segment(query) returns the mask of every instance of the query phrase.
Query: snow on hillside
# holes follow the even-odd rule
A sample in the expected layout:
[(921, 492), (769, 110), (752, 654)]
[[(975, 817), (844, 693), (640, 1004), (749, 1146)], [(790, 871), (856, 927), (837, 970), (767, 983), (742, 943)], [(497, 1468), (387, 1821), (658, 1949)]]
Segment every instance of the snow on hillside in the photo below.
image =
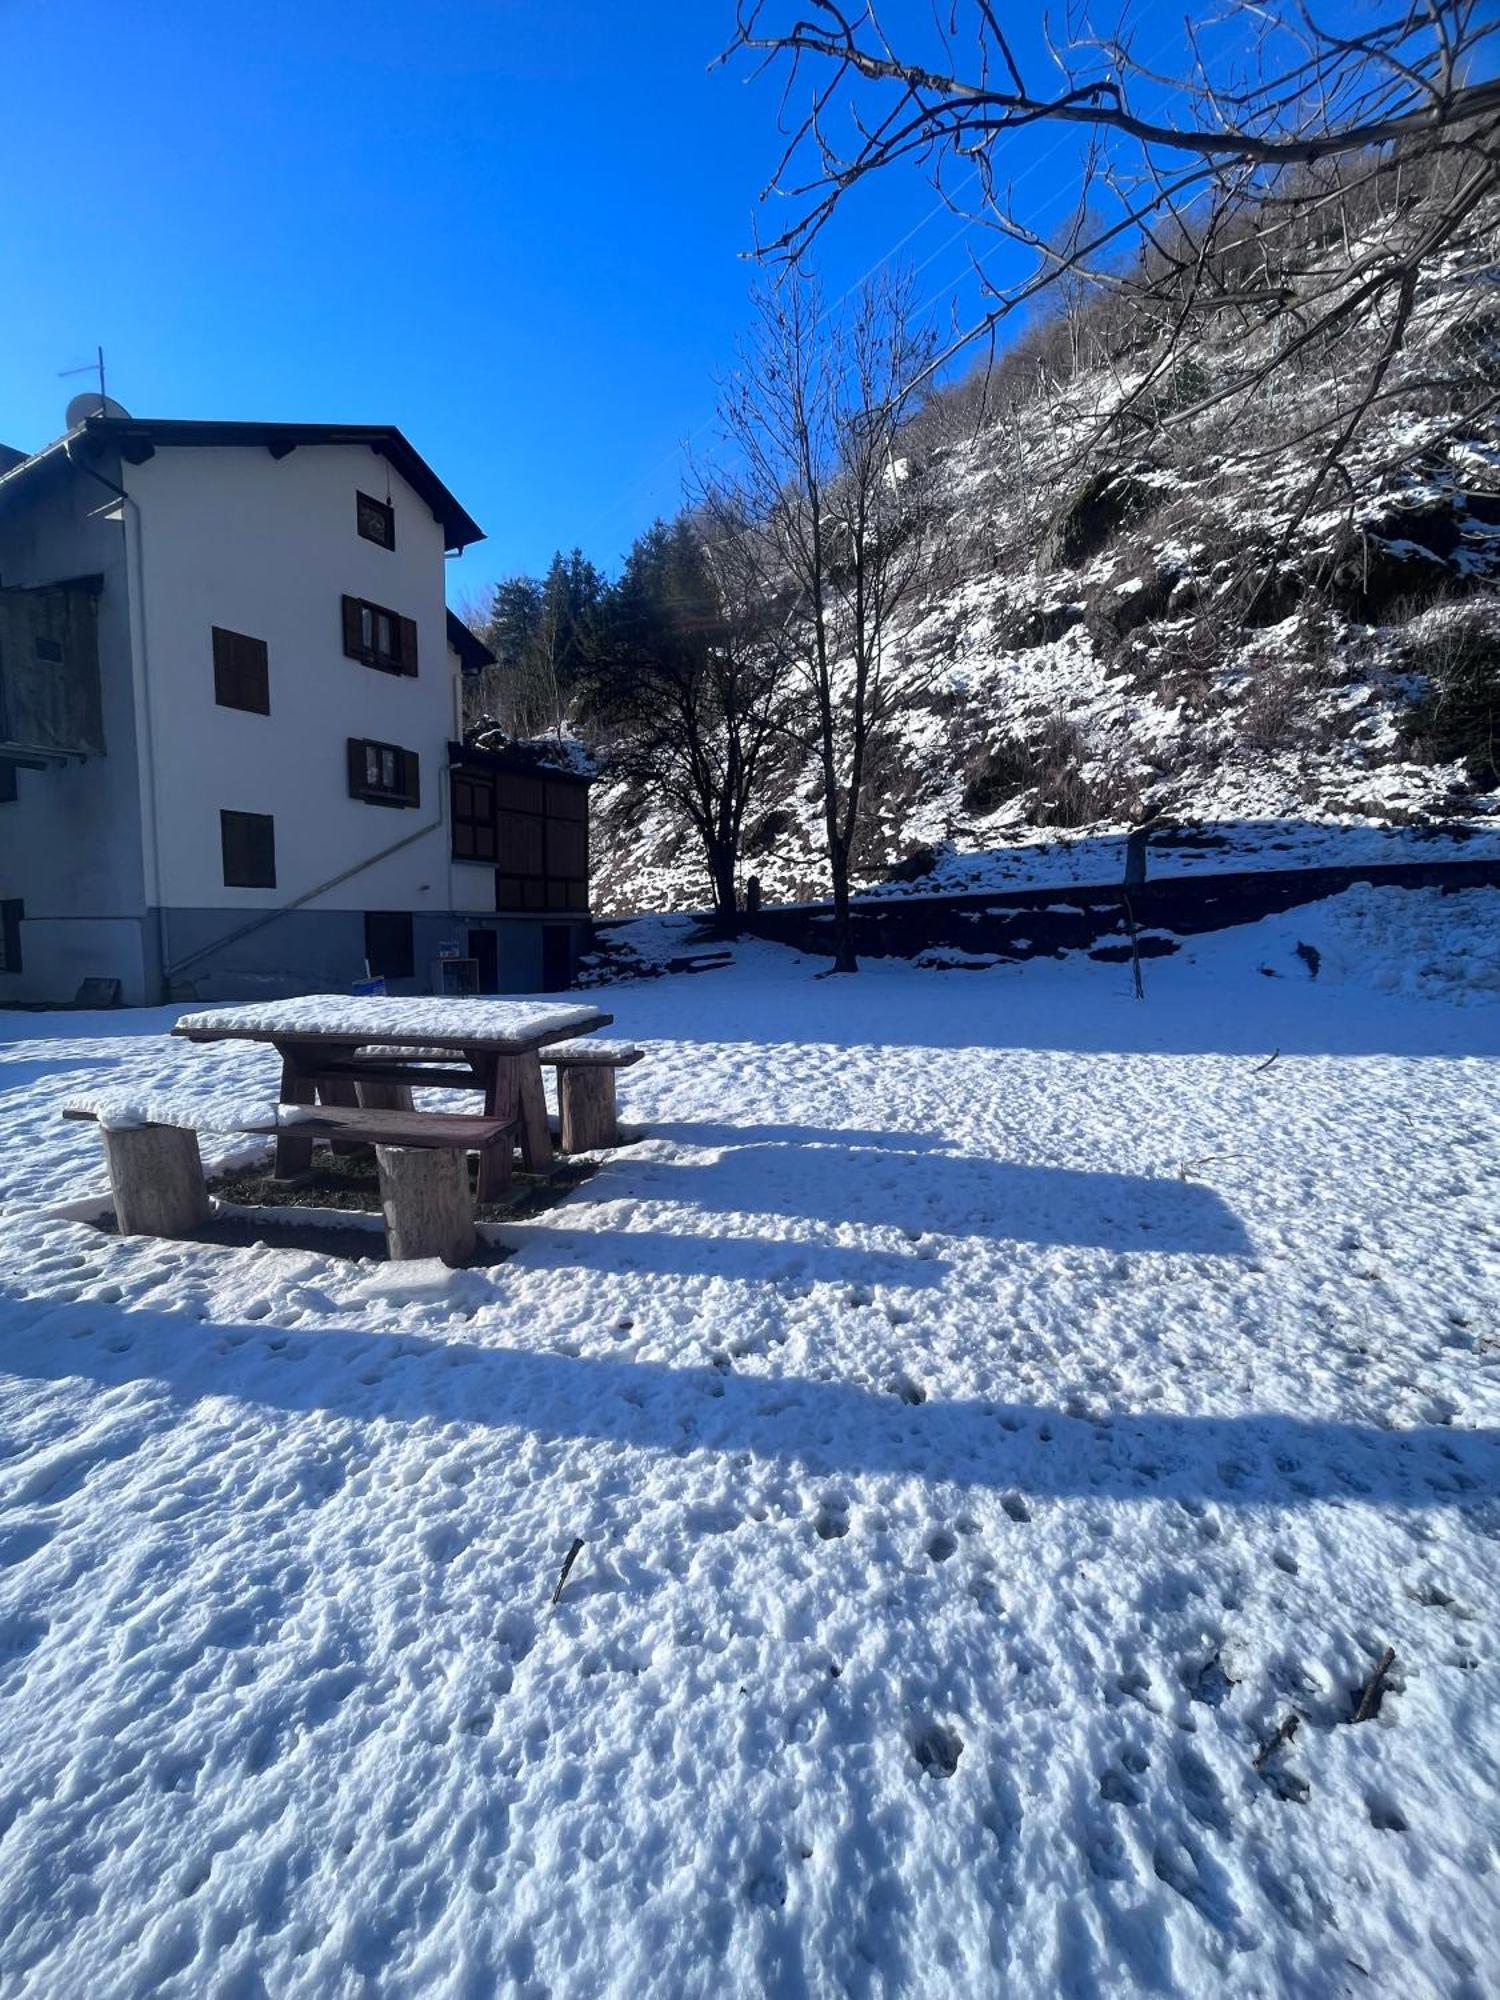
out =
[[(1456, 424), (1432, 388), (1453, 370), (1453, 341), (1498, 342), (1492, 283), (1476, 265), (1492, 215), (1471, 244), (1428, 275), (1404, 359), (1348, 467), (1284, 542), (1322, 448), (1298, 433), (1337, 398), (1356, 351), (1341, 346), (1275, 383), (1262, 409), (1217, 411), (1170, 433), (1140, 424), (1138, 449), (1091, 447), (1105, 416), (1132, 398), (1157, 359), (1147, 335), (1133, 357), (1036, 388), (981, 417), (937, 405), (918, 419), (914, 460), (948, 529), (944, 560), (891, 644), (889, 669), (909, 700), (871, 777), (859, 877), (866, 888), (896, 876), (923, 889), (1047, 879), (1047, 855), (1060, 840), (1109, 835), (1159, 815), (1193, 824), (1494, 829), (1493, 733), (1459, 724), (1466, 675), (1500, 686), (1500, 428), (1493, 414)], [(612, 912), (693, 907), (708, 897), (701, 860), (668, 809), (624, 785), (596, 790), (595, 906)], [(798, 901), (827, 893), (818, 774), (811, 760), (784, 756), (748, 829), (743, 868), (771, 899)], [(1238, 338), (1180, 358), (1161, 395), (1181, 376), (1203, 395), (1249, 358)]]
[[(841, 981), (772, 946), (741, 946), (730, 970), (614, 988), (608, 1006), (650, 1058), (621, 1077), (622, 1111), (649, 1135), (514, 1239), (514, 1259), (467, 1273), (103, 1236), (45, 1211), (99, 1184), (96, 1135), (56, 1115), (83, 1089), (265, 1093), (268, 1052), (165, 1040), (171, 1013), (0, 1019), (0, 1963), (6, 1992), (91, 1995), (1140, 1993), (1484, 1995), (1500, 1984), (1500, 1265), (1495, 898), (1380, 889), (1189, 943), (1131, 999), (1128, 968), (1072, 960), (958, 975), (884, 963)], [(1372, 1717), (1349, 1719), (1386, 1647), (1396, 1656)], [(584, 1540), (560, 1603), (549, 1601), (573, 1538)]]

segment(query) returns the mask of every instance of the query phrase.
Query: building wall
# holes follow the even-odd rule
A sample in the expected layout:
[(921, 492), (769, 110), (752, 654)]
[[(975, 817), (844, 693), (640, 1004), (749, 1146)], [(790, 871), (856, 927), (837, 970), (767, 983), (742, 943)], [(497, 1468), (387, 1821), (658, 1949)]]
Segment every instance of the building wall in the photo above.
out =
[[(458, 660), (446, 644), (443, 533), (422, 499), (365, 446), (318, 446), (277, 459), (258, 447), (163, 447), (142, 465), (103, 467), (130, 495), (123, 505), (84, 472), (60, 467), (56, 492), (44, 492), (40, 472), (12, 522), (0, 517), (0, 578), (27, 585), (77, 573), (103, 573), (99, 637), (106, 754), (83, 765), (19, 774), (17, 802), (0, 805), (0, 897), (24, 900), (23, 974), (0, 977), (0, 1006), (8, 999), (68, 1001), (85, 975), (119, 977), (127, 1005), (171, 994), (212, 999), (346, 987), (364, 974), (364, 912), (411, 912), (416, 966), (410, 990), (427, 990), (440, 943), (463, 938), (468, 923), (496, 930), (500, 990), (539, 991), (550, 968), (540, 923), (495, 917), (495, 868), (451, 861), (446, 746), (460, 732)], [(344, 655), (341, 600), (347, 593), (416, 621), (417, 675), (387, 674)], [(394, 744), (419, 756), (421, 799), (416, 809), (372, 804), (349, 797), (347, 743), (352, 736)], [(261, 638), (268, 648), (269, 716), (219, 706), (214, 694), (213, 627)], [(224, 809), (271, 815), (275, 829), (275, 888), (225, 886), (219, 814)], [(396, 515), (394, 551), (357, 535), (356, 491), (390, 499)], [(587, 924), (568, 925), (570, 963), (585, 944)]]
[[(233, 914), (220, 909), (176, 909), (169, 913), (174, 949), (193, 955), (193, 962), (175, 983), (176, 996), (204, 1001), (275, 998), (322, 990), (343, 992), (364, 976), (364, 925), (362, 912), (295, 910), (258, 929), (245, 930)], [(446, 945), (457, 944), (461, 956), (469, 956), (471, 930), (492, 930), (496, 935), (497, 991), (511, 993), (548, 991), (544, 925), (539, 921), (451, 911), (416, 915), (413, 921), (413, 975), (387, 981), (393, 993), (425, 993), (436, 989), (435, 965)], [(567, 935), (567, 975), (556, 982), (559, 989), (570, 983), (579, 956), (587, 947), (592, 926), (575, 918), (555, 927)]]
[[(451, 907), (444, 771), (456, 700), (445, 630), (443, 533), (426, 505), (378, 456), (363, 446), (302, 448), (279, 460), (255, 447), (164, 448), (125, 477), (143, 512), (144, 619), (152, 703), (157, 857), (152, 872), (152, 900), (167, 909), (264, 911), (317, 892), (305, 906), (320, 911)], [(371, 600), (417, 622), (419, 672), (414, 676), (386, 673), (344, 656), (340, 605), (345, 594)], [(365, 736), (418, 753), (422, 803), (413, 809), (373, 805), (348, 796), (346, 744)], [(265, 640), (269, 655), (270, 715), (220, 707), (215, 700), (211, 633), (215, 625)], [(225, 887), (218, 817), (222, 809), (270, 814), (275, 821), (276, 887)], [(393, 500), (397, 546), (388, 551), (355, 532), (355, 492)]]
[[(28, 588), (83, 574), (102, 574), (98, 640), (104, 755), (41, 770), (17, 769), (14, 800), (0, 803), (0, 900), (18, 898), (24, 903), (21, 974), (0, 974), (0, 1002), (71, 998), (85, 976), (120, 977), (127, 1002), (139, 1003), (154, 997), (137, 764), (137, 713), (131, 668), (129, 554), (123, 507), (102, 484), (59, 459), (56, 468), (34, 475), (26, 498), (0, 510), (0, 583)], [(117, 477), (117, 464), (99, 468), (108, 477)]]

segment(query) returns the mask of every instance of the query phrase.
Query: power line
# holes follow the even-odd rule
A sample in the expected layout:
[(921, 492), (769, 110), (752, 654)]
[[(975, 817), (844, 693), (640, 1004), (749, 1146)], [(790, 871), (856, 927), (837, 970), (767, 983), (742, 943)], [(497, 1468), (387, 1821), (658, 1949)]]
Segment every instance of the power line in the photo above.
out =
[[(884, 265), (943, 212), (954, 213), (954, 203), (960, 193), (979, 177), (982, 168), (976, 163), (950, 195), (941, 195), (936, 203), (889, 246), (823, 310), (815, 324), (814, 332)], [(654, 466), (635, 480), (581, 532), (585, 540), (593, 538), (606, 524), (612, 522), (636, 495), (653, 485), (662, 473), (681, 463), (693, 445), (714, 427), (718, 412), (709, 415)], [(1067, 146), (1071, 135), (1065, 130), (1046, 151), (1029, 163), (1008, 187), (1012, 195)], [(931, 253), (912, 269), (912, 277), (917, 276), (976, 226), (976, 217), (961, 213), (959, 224)], [(925, 314), (945, 293), (962, 281), (962, 273), (940, 287), (918, 308), (918, 315)], [(1137, 66), (1153, 65), (1168, 51), (1174, 37), (1165, 37)], [(1165, 102), (1184, 93), (1188, 86), (1182, 82), (1167, 92)]]

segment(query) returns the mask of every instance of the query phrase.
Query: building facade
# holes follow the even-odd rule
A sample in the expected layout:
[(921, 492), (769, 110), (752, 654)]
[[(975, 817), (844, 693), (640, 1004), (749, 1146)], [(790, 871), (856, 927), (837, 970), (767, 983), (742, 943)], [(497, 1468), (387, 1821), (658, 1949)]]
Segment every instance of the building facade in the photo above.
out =
[[(534, 829), (507, 820), (462, 751), (462, 674), (486, 656), (444, 606), (444, 556), (482, 538), (481, 531), (399, 432), (389, 428), (156, 422), (92, 415), (41, 454), (0, 456), (0, 1000), (71, 1002), (85, 980), (117, 981), (125, 1004), (338, 990), (377, 974), (396, 992), (440, 987), (457, 957), (481, 990), (532, 991), (567, 985), (588, 933), (587, 782), (561, 773), (550, 804), (582, 828), (582, 888), (575, 870), (560, 904), (533, 893)], [(476, 839), (475, 822), (487, 797), (491, 834)]]

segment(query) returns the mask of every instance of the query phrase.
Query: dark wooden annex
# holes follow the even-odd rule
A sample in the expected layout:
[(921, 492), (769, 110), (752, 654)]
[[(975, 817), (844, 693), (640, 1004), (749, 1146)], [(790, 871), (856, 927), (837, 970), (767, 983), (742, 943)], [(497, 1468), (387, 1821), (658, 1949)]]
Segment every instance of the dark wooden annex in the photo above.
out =
[(495, 908), (498, 913), (587, 915), (589, 908), (589, 777), (545, 762), (544, 754), (526, 744), (495, 751), (454, 743), (449, 745), (452, 855), (458, 861), (493, 864), (495, 871)]

